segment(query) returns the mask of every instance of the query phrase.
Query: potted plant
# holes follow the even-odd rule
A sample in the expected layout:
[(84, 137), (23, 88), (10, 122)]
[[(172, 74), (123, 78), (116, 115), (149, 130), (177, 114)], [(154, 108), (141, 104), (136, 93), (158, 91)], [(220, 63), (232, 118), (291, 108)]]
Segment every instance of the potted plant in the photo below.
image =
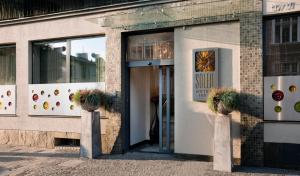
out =
[(92, 158), (90, 159), (95, 158), (101, 154), (101, 145), (100, 122), (100, 112), (95, 110), (100, 109), (101, 103), (103, 99), (103, 93), (99, 90), (80, 90), (75, 93), (74, 97), (74, 101), (79, 105), (80, 105), (82, 109), (81, 114), (81, 129), (80, 152), (80, 156), (83, 157)]
[(208, 96), (207, 101), (208, 106), (216, 115), (215, 123), (214, 128), (214, 152), (213, 157), (214, 155), (213, 169), (215, 170), (231, 172), (232, 170), (232, 149), (231, 126), (231, 112), (238, 110), (239, 104), (239, 93), (232, 89), (226, 88), (219, 88), (217, 89), (211, 89)]

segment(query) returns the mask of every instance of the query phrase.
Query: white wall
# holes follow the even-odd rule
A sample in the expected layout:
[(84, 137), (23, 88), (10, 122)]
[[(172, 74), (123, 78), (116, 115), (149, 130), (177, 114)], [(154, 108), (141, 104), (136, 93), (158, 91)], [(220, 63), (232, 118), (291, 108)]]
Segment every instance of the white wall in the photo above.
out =
[(136, 144), (145, 140), (149, 140), (150, 118), (151, 113), (150, 106), (150, 96), (151, 92), (150, 87), (150, 69), (146, 67), (142, 68), (131, 68), (130, 71), (130, 145), (132, 145)]
[[(240, 89), (240, 40), (239, 23), (235, 22), (236, 23), (229, 23), (205, 25), (195, 27), (177, 28), (175, 30), (175, 153), (181, 153), (207, 155), (212, 155), (214, 119), (215, 115), (207, 107), (206, 103), (193, 101), (192, 92), (193, 85), (192, 84), (192, 71), (193, 61), (192, 50), (199, 48), (220, 48), (219, 53), (219, 85), (222, 87), (233, 87), (238, 90)], [(234, 157), (240, 158), (240, 132), (239, 127), (240, 117), (240, 113), (233, 113), (233, 133), (235, 150), (234, 153)]]
[(77, 36), (81, 36), (101, 34), (101, 35), (105, 34), (105, 29), (86, 20), (97, 16), (86, 16), (76, 17), (45, 21), (34, 23), (29, 23), (4, 27), (0, 27), (0, 44), (16, 43), (16, 74), (17, 96), (17, 112), (16, 117), (10, 117), (0, 116), (0, 129), (12, 129), (29, 130), (48, 131), (75, 132), (80, 133), (81, 125), (80, 118), (73, 118), (71, 117), (67, 118), (63, 117), (59, 118), (47, 117), (48, 116), (40, 117), (32, 117), (28, 116), (28, 85), (30, 82), (31, 67), (30, 42), (34, 40), (39, 40), (70, 37)]
[(300, 144), (300, 125), (297, 123), (264, 123), (264, 142), (281, 143), (287, 143)]

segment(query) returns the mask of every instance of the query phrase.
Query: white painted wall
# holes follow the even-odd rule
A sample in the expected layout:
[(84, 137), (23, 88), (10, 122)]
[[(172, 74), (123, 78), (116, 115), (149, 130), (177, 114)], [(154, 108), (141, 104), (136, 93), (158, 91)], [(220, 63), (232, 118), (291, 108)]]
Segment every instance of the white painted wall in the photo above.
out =
[[(16, 43), (16, 74), (17, 96), (17, 110), (16, 117), (10, 117), (0, 116), (0, 129), (11, 129), (30, 130), (47, 131), (70, 132), (75, 132), (80, 133), (81, 125), (80, 118), (71, 117), (65, 118), (66, 117), (55, 118), (47, 116), (34, 117), (28, 116), (28, 85), (30, 82), (31, 74), (31, 61), (30, 42), (36, 40), (73, 37), (77, 36), (96, 35), (102, 35), (106, 33), (104, 28), (102, 28), (98, 25), (86, 20), (88, 19), (97, 17), (97, 15), (92, 15), (88, 16), (84, 16), (52, 20), (38, 22), (36, 23), (29, 23), (4, 27), (0, 27), (0, 44)], [(107, 123), (102, 120), (101, 121), (102, 124)], [(103, 130), (106, 127), (102, 127)]]
[(130, 71), (130, 145), (132, 145), (136, 144), (145, 140), (149, 140), (150, 118), (151, 113), (150, 104), (150, 97), (151, 93), (150, 86), (150, 69), (146, 67), (142, 68), (131, 68)]
[(297, 123), (264, 123), (264, 142), (283, 143), (287, 143), (300, 144), (300, 125)]
[[(213, 145), (214, 120), (215, 114), (211, 113), (206, 104), (206, 103), (193, 101), (192, 92), (193, 85), (192, 84), (192, 69), (193, 63), (192, 58), (192, 50), (199, 48), (220, 48), (219, 53), (219, 86), (224, 87), (232, 87), (238, 90), (240, 89), (240, 28), (239, 23), (235, 22), (236, 23), (229, 23), (205, 25), (195, 27), (177, 28), (175, 30), (175, 153), (181, 153), (207, 155), (212, 155)], [(233, 126), (234, 148), (234, 157), (240, 158), (240, 128), (239, 130), (240, 117), (240, 113), (233, 113)]]

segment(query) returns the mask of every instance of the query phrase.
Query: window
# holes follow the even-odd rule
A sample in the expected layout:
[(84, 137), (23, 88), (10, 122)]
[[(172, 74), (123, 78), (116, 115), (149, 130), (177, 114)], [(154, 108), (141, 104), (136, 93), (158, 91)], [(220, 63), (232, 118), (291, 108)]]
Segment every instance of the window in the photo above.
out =
[(16, 81), (16, 46), (14, 45), (7, 45), (5, 46), (0, 46), (0, 85), (14, 85)]
[(299, 22), (298, 22), (299, 20), (297, 16), (293, 16), (291, 17), (283, 17), (277, 18), (272, 20), (272, 36), (273, 36), (272, 40), (274, 44), (282, 43), (286, 43), (299, 42), (298, 38), (299, 34), (300, 36), (298, 26)]
[(173, 59), (174, 57), (174, 36), (173, 32), (165, 32), (163, 33), (148, 34), (142, 35), (137, 35), (128, 37), (128, 47), (127, 49), (128, 53), (127, 57), (127, 61), (140, 61), (147, 60), (168, 59)]
[(96, 82), (105, 82), (105, 47), (106, 37), (91, 37), (89, 38), (71, 39), (58, 41), (34, 42), (32, 46), (33, 50), (33, 75), (32, 79), (34, 84), (57, 83), (63, 83)]
[(273, 19), (269, 19), (264, 21), (264, 73), (265, 76), (279, 76), (296, 75), (300, 75), (300, 43), (299, 38), (300, 30), (298, 26), (300, 25), (298, 21), (300, 18), (297, 16), (286, 16), (282, 17), (274, 17)]

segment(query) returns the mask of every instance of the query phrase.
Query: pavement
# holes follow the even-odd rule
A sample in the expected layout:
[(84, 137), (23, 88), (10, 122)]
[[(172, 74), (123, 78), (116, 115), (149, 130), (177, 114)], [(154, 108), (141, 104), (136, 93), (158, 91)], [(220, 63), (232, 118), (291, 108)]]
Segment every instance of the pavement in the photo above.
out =
[(235, 167), (235, 171), (232, 173), (226, 173), (214, 171), (212, 169), (212, 163), (210, 162), (183, 159), (173, 155), (159, 154), (149, 153), (131, 152), (121, 155), (106, 155), (94, 160), (79, 158), (78, 150), (54, 149), (42, 149), (29, 147), (0, 145), (0, 176), (5, 176), (7, 175), (14, 176), (92, 176), (96, 175), (103, 176), (187, 176), (216, 176), (239, 175), (243, 176), (254, 175), (264, 176), (275, 175), (300, 175), (300, 171), (286, 170), (270, 168), (239, 167)]

